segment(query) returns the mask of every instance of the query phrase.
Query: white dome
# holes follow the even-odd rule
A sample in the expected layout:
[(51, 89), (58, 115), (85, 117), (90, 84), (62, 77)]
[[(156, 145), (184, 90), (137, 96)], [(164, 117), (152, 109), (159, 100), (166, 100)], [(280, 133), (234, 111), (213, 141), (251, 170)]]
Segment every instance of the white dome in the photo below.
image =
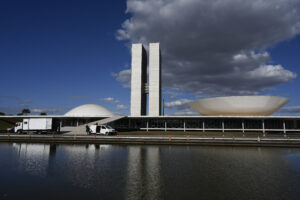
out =
[(189, 105), (193, 110), (203, 115), (214, 116), (212, 115), (225, 116), (265, 116), (270, 115), (275, 112), (288, 102), (290, 102), (288, 98), (269, 96), (230, 96), (228, 97), (220, 97), (203, 99), (190, 102)]
[(86, 104), (84, 105), (83, 105), (76, 107), (72, 109), (66, 113), (65, 112), (65, 116), (74, 117), (111, 117), (115, 115), (112, 112), (105, 108), (99, 105), (93, 104)]

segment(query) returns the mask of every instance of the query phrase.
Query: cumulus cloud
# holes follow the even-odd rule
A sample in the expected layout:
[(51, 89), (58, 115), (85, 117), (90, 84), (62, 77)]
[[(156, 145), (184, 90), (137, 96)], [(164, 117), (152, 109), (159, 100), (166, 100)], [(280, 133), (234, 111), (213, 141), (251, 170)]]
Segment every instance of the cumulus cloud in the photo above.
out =
[[(176, 88), (198, 94), (221, 95), (231, 95), (235, 94), (244, 95), (255, 94), (266, 89), (294, 79), (297, 75), (279, 64), (273, 64), (267, 49), (282, 41), (292, 38), (300, 33), (300, 0), (253, 0), (249, 1), (239, 0), (183, 0), (127, 0), (127, 8), (126, 12), (131, 14), (130, 18), (125, 21), (117, 32), (117, 39), (133, 42), (141, 42), (146, 45), (150, 42), (160, 42), (161, 46), (163, 62), (163, 87)], [(130, 75), (130, 68), (117, 73), (113, 74), (117, 80), (123, 82), (125, 87), (129, 87)]]
[(184, 99), (180, 99), (178, 100), (177, 100), (169, 102), (165, 102), (164, 106), (166, 107), (164, 108), (179, 109), (184, 109), (189, 108), (188, 104), (186, 104), (192, 100)]
[(170, 115), (175, 116), (196, 116), (200, 114), (198, 113), (197, 113), (190, 109), (183, 109), (183, 110), (175, 112)]
[(114, 98), (112, 97), (105, 97), (107, 98), (102, 98), (102, 100), (109, 102), (113, 102), (114, 100)]
[(123, 83), (123, 87), (128, 88), (130, 88), (131, 73), (131, 69), (127, 69), (123, 70), (117, 73), (111, 73), (112, 76), (116, 78), (116, 80), (117, 80)]
[(120, 101), (112, 97), (105, 97), (107, 98), (102, 98), (101, 100), (111, 103), (115, 104), (119, 104), (120, 102)]
[(127, 106), (126, 106), (122, 104), (121, 104), (120, 100), (116, 99), (112, 97), (108, 97), (100, 99), (109, 103), (116, 104), (116, 109), (118, 110), (122, 110), (127, 109)]
[(280, 109), (278, 113), (281, 114), (295, 115), (299, 115), (300, 113), (300, 106), (290, 106), (288, 107), (284, 107)]
[(174, 99), (178, 97), (184, 95), (182, 93), (175, 90), (167, 89), (169, 90), (164, 90), (163, 93), (169, 97), (169, 98)]
[(30, 109), (31, 111), (31, 113), (41, 113), (42, 112), (54, 114), (55, 113), (59, 113), (60, 111), (60, 109), (54, 108), (34, 108)]
[(117, 110), (122, 110), (127, 109), (127, 106), (120, 104), (117, 105)]
[(171, 115), (176, 116), (190, 116), (199, 115), (199, 114), (195, 112), (190, 108), (188, 104), (191, 100), (187, 99), (181, 99), (177, 100), (169, 102), (165, 102), (165, 108), (174, 109), (178, 111), (171, 113)]

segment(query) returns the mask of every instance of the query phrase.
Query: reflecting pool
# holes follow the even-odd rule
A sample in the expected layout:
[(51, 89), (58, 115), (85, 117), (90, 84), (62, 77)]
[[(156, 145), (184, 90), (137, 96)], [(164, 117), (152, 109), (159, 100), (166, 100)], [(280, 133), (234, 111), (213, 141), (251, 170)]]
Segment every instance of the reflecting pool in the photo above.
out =
[(296, 148), (223, 147), (150, 145), (96, 145), (40, 144), (18, 143), (0, 143), (0, 199), (142, 199), (300, 199), (300, 149)]

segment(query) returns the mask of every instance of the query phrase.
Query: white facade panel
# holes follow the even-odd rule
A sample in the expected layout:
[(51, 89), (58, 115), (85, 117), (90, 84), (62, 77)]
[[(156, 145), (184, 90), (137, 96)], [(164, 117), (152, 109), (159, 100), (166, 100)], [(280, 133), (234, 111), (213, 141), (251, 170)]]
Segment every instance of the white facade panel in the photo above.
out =
[(160, 116), (161, 114), (161, 64), (160, 47), (159, 43), (150, 43), (149, 48), (149, 116)]
[(146, 95), (144, 89), (147, 77), (147, 73), (146, 69), (147, 65), (147, 59), (146, 52), (142, 44), (133, 44), (131, 54), (132, 52), (131, 75), (131, 93), (130, 110), (131, 116), (138, 116), (145, 115), (146, 113)]

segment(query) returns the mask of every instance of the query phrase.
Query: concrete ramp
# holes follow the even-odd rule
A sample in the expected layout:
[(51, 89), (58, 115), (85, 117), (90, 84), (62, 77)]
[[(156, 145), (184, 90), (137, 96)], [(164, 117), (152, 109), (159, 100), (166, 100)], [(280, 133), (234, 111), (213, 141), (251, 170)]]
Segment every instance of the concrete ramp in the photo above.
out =
[(63, 127), (61, 128), (61, 132), (65, 135), (86, 135), (86, 130), (85, 126), (80, 126), (76, 127)]
[(111, 122), (118, 120), (125, 117), (126, 116), (118, 116), (120, 115), (112, 117), (99, 120), (95, 121), (85, 124), (81, 125), (75, 128), (82, 127), (86, 127), (86, 125), (92, 125), (97, 123), (99, 125), (104, 125)]
[(107, 118), (93, 122), (92, 122), (87, 125), (91, 125), (97, 123), (100, 125), (102, 125), (113, 122), (114, 121), (124, 118), (126, 116), (115, 116), (113, 117)]
[(99, 125), (103, 125), (120, 119), (126, 117), (124, 116), (113, 116), (115, 117), (106, 118), (101, 120), (95, 121), (85, 124), (75, 127), (62, 127), (61, 130), (62, 132), (66, 132), (65, 135), (78, 135), (82, 134), (86, 135), (86, 125), (92, 125), (97, 123)]

